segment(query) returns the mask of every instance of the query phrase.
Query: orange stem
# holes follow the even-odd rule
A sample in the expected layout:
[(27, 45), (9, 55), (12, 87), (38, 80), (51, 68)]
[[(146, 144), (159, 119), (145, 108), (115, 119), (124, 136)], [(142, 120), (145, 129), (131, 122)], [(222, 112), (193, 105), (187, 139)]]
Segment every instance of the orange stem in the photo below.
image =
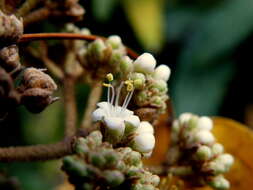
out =
[[(21, 38), (19, 39), (19, 43), (21, 43), (38, 40), (55, 39), (69, 39), (93, 41), (97, 39), (100, 39), (105, 40), (106, 38), (101, 36), (93, 35), (87, 35), (71, 33), (38, 33), (34, 34), (23, 34)], [(126, 47), (128, 55), (131, 57), (136, 59), (138, 56), (138, 54), (132, 50), (130, 48)]]

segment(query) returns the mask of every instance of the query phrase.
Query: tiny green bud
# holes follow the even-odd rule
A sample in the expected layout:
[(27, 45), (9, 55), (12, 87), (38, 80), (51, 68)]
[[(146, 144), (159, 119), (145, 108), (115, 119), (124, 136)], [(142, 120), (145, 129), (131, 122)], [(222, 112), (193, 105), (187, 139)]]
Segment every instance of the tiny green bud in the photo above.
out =
[(89, 44), (88, 49), (88, 53), (89, 53), (94, 56), (98, 57), (99, 60), (102, 60), (104, 56), (104, 51), (106, 48), (105, 44), (104, 43), (101, 39), (98, 39), (93, 42)]
[(99, 167), (103, 167), (106, 163), (106, 161), (104, 157), (98, 152), (93, 152), (89, 154), (90, 162), (91, 160), (92, 165)]
[(199, 160), (207, 160), (211, 158), (212, 154), (211, 150), (208, 146), (204, 145), (202, 146), (200, 146), (197, 151), (196, 154), (196, 158)]
[(132, 166), (130, 167), (129, 167), (126, 174), (128, 177), (139, 176), (140, 176), (141, 172), (140, 174), (140, 169), (138, 167)]
[(122, 183), (123, 183), (125, 178), (123, 174), (120, 172), (116, 170), (107, 170), (103, 172), (103, 177), (104, 177), (107, 184), (112, 187), (118, 186)]
[(79, 154), (83, 153), (87, 153), (89, 150), (89, 148), (87, 144), (87, 139), (83, 138), (78, 138), (77, 143), (76, 141), (75, 152)]
[(112, 49), (116, 49), (120, 47), (121, 45), (122, 47), (122, 41), (120, 37), (116, 35), (112, 35), (111, 37), (110, 35), (106, 41), (106, 43), (110, 45), (112, 48)]
[(93, 131), (88, 137), (89, 139), (93, 139), (92, 140), (96, 145), (97, 146), (101, 145), (102, 143), (102, 139), (103, 137), (100, 131)]
[(133, 69), (133, 60), (132, 60), (127, 56), (123, 56), (120, 60), (119, 65), (120, 63), (120, 70), (124, 73), (130, 73)]
[(90, 183), (84, 183), (82, 186), (82, 190), (93, 190), (94, 189), (94, 185)]
[(167, 89), (167, 83), (165, 81), (161, 80), (155, 80), (152, 86), (154, 86), (152, 87), (158, 90), (158, 91), (163, 93), (167, 92), (168, 87)]
[(105, 165), (107, 166), (105, 167), (110, 167), (114, 166), (118, 163), (119, 159), (119, 156), (113, 151), (107, 151), (103, 153), (102, 153), (104, 157), (104, 158), (106, 161)]
[(134, 86), (135, 88), (140, 89), (144, 87), (146, 79), (144, 74), (135, 72), (136, 73), (131, 74), (130, 79), (133, 80)]
[(64, 169), (72, 174), (83, 177), (88, 176), (87, 168), (84, 163), (81, 162), (77, 160), (70, 156), (68, 156), (63, 159), (63, 165)]
[(126, 154), (126, 157), (124, 159), (127, 164), (129, 165), (138, 166), (140, 164), (141, 160), (141, 154), (135, 151), (130, 152), (127, 156)]

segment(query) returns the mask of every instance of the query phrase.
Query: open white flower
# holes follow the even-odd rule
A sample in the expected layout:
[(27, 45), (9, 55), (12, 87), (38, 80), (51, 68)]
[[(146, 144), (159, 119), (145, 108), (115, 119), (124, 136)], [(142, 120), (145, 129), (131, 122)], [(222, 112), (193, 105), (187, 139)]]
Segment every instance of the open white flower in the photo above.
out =
[[(120, 92), (124, 84), (123, 81), (118, 88), (116, 94), (113, 86), (109, 84), (108, 89), (107, 102), (101, 102), (97, 104), (98, 108), (93, 112), (92, 117), (93, 121), (95, 122), (100, 121), (105, 125), (107, 129), (110, 134), (116, 137), (116, 135), (119, 141), (126, 131), (128, 133), (134, 130), (139, 126), (140, 122), (140, 120), (138, 116), (134, 115), (134, 112), (127, 109), (127, 106), (129, 103), (133, 94), (133, 89), (130, 88), (132, 87), (127, 86), (128, 90), (128, 94), (127, 94), (123, 104), (124, 105), (120, 106), (119, 105)], [(132, 86), (130, 85), (132, 84), (128, 83), (126, 84)]]

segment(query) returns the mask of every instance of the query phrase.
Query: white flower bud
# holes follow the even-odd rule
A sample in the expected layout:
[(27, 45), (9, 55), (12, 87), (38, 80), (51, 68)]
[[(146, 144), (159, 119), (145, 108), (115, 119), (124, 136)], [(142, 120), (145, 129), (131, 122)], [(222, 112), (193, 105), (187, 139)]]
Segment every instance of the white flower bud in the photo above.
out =
[(138, 151), (143, 153), (147, 153), (152, 151), (155, 145), (155, 138), (153, 134), (147, 133), (143, 133), (145, 134), (138, 134), (134, 137), (134, 141), (133, 148)]
[(155, 80), (153, 84), (153, 88), (155, 88), (160, 92), (167, 92), (168, 87), (167, 89), (167, 83), (163, 80)]
[(229, 154), (222, 154), (215, 159), (218, 161), (224, 165), (225, 165), (226, 169), (229, 169), (234, 162), (234, 160), (233, 156), (232, 156)]
[(153, 134), (154, 132), (153, 126), (148, 122), (146, 121), (142, 121), (136, 131), (136, 133), (141, 134), (148, 133)]
[(170, 76), (171, 72), (170, 68), (168, 66), (163, 64), (163, 65), (158, 66), (155, 70), (154, 74), (154, 78), (157, 79), (159, 79), (163, 80), (167, 82)]
[(178, 134), (180, 130), (180, 127), (179, 122), (180, 121), (176, 120), (174, 122), (173, 120), (172, 128), (172, 132)]
[(214, 177), (209, 183), (210, 186), (216, 189), (223, 190), (229, 189), (230, 187), (230, 185), (228, 181), (221, 175)]
[(207, 160), (211, 158), (212, 154), (211, 150), (208, 146), (204, 145), (202, 146), (201, 146), (197, 149), (196, 156), (198, 160)]
[(184, 113), (179, 116), (179, 120), (180, 124), (181, 124), (185, 123), (189, 121), (193, 115), (194, 114), (188, 113)]
[(149, 74), (155, 71), (154, 70), (154, 69), (156, 65), (156, 61), (154, 57), (149, 53), (144, 53), (141, 55), (135, 60), (133, 66), (134, 64), (134, 69), (136, 72), (140, 72)]
[(197, 127), (200, 129), (209, 130), (211, 130), (213, 126), (213, 122), (212, 121), (209, 117), (203, 116), (201, 117), (200, 117), (197, 123)]
[(106, 41), (106, 43), (110, 44), (113, 49), (117, 49), (118, 48), (122, 45), (122, 41), (120, 37), (117, 35), (112, 35), (111, 37), (110, 35)]
[(197, 131), (194, 135), (194, 142), (197, 143), (205, 144), (209, 145), (207, 144), (212, 144), (215, 140), (214, 136), (213, 135), (210, 131), (204, 130), (199, 130), (201, 131)]
[(212, 147), (212, 152), (215, 156), (216, 155), (223, 153), (224, 149), (222, 145), (218, 143), (215, 143)]
[(140, 124), (140, 120), (138, 116), (134, 115), (131, 115), (129, 116), (125, 118), (124, 117), (125, 127), (125, 135), (126, 135), (134, 131), (138, 128)]

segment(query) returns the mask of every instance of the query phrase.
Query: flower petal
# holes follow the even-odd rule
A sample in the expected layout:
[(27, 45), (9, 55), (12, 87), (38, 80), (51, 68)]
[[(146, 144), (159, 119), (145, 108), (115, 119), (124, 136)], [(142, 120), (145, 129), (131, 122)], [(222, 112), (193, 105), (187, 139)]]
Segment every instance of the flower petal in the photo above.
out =
[(153, 150), (153, 149), (155, 145), (155, 138), (153, 134), (147, 133), (143, 133), (145, 134), (140, 134), (135, 136), (134, 141), (133, 148), (138, 151), (143, 153), (147, 153)]
[(122, 134), (123, 136), (124, 130), (125, 132), (125, 127), (124, 120), (118, 117), (105, 117), (104, 120), (106, 127), (110, 130), (116, 132), (114, 133), (118, 133), (116, 134), (121, 136)]
[(147, 133), (154, 134), (154, 130), (152, 125), (148, 122), (146, 121), (142, 121), (139, 126), (137, 130), (136, 129), (136, 133), (141, 134)]
[(103, 117), (107, 116), (106, 115), (105, 110), (104, 110), (100, 108), (96, 109), (92, 114), (92, 119), (94, 122), (101, 121), (102, 121)]

